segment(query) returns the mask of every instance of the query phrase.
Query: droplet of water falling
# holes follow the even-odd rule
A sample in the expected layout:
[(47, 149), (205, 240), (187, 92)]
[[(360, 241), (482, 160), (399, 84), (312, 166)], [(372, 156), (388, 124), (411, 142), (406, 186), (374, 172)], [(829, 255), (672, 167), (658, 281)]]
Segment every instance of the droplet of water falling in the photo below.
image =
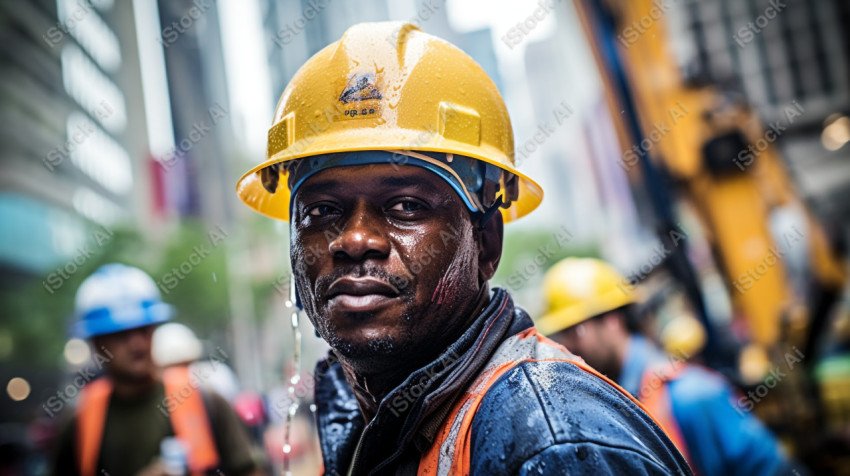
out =
[(291, 475), (290, 464), (291, 442), (291, 437), (292, 423), (300, 404), (299, 399), (295, 392), (295, 386), (300, 382), (301, 362), (301, 334), (299, 324), (299, 318), (298, 309), (293, 305), (295, 301), (295, 292), (294, 283), (292, 283), (290, 291), (290, 298), (285, 302), (286, 308), (291, 314), (290, 319), (291, 329), (293, 337), (293, 357), (292, 374), (288, 380), (288, 391), (290, 404), (286, 415), (284, 429), (283, 464), (283, 471), (284, 475)]

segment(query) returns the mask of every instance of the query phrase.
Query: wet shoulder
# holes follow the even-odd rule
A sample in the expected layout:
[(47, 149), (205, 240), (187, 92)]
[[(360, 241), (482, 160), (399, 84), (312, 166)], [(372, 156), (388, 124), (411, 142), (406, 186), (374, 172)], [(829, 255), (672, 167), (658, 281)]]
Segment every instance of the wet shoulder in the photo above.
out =
[(645, 413), (626, 396), (600, 378), (566, 361), (527, 361), (521, 363), (498, 379), (487, 393), (473, 420), (472, 433), (472, 474), (515, 474), (531, 468), (537, 471), (541, 464), (570, 464), (571, 471), (580, 474), (606, 474), (606, 467), (641, 474), (675, 474), (687, 470), (684, 462), (660, 430)]

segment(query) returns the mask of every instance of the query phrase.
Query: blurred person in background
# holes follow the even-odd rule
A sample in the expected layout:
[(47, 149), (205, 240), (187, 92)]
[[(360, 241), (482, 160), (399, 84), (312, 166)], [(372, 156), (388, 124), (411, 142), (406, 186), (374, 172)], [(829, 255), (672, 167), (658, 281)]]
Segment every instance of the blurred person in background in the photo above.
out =
[[(563, 345), (638, 398), (661, 425), (683, 453), (698, 475), (755, 475), (800, 474), (783, 454), (776, 439), (758, 419), (735, 405), (735, 394), (728, 382), (720, 374), (686, 362), (690, 355), (683, 354), (669, 355), (638, 331), (633, 307), (637, 301), (634, 286), (605, 261), (588, 258), (567, 258), (554, 265), (546, 274), (543, 285), (547, 312), (535, 322), (540, 332)], [(687, 327), (682, 320), (675, 323), (676, 330), (699, 340), (700, 333)], [(689, 354), (700, 347), (690, 343), (684, 346)]]
[(260, 446), (262, 431), (266, 421), (262, 398), (254, 392), (242, 391), (237, 377), (231, 368), (225, 363), (229, 356), (220, 347), (209, 354), (209, 358), (204, 358), (204, 346), (192, 329), (182, 323), (170, 322), (158, 326), (153, 335), (152, 348), (152, 355), (155, 363), (163, 369), (174, 367), (187, 367), (189, 380), (195, 388), (202, 389), (203, 395), (209, 398), (208, 394), (217, 394), (224, 398), (230, 405), (246, 428), (254, 444), (253, 448), (256, 461), (264, 460)]
[(226, 363), (228, 356), (220, 347), (210, 353), (209, 358), (203, 359), (204, 353), (203, 344), (192, 330), (184, 324), (174, 322), (170, 322), (160, 326), (153, 332), (152, 355), (155, 363), (162, 368), (174, 366), (188, 366), (190, 377), (195, 384), (221, 396), (231, 404), (235, 402), (240, 393), (240, 385), (238, 379), (233, 371)]
[(541, 187), (515, 169), (512, 128), (507, 109), (494, 83), (473, 59), (444, 40), (425, 34), (411, 23), (358, 23), (304, 64), (282, 94), (269, 135), (267, 160), (245, 174), (236, 188), (242, 200), (260, 213), (290, 222), (291, 258), (297, 300), (333, 353), (316, 368), (316, 414), (326, 474), (691, 474), (679, 451), (631, 397), (563, 348), (538, 334), (529, 316), (514, 304), (507, 291), (488, 287), (502, 255), (503, 223), (531, 212), (542, 200)]
[(103, 352), (105, 375), (87, 384), (81, 393), (76, 409), (58, 438), (53, 469), (54, 474), (102, 475), (129, 475), (186, 474), (220, 470), (230, 474), (250, 474), (256, 467), (245, 430), (225, 400), (214, 393), (201, 391), (192, 383), (186, 366), (172, 366), (159, 373), (152, 356), (152, 341), (156, 327), (170, 319), (173, 309), (162, 301), (154, 281), (142, 270), (121, 264), (109, 264), (100, 268), (83, 282), (77, 292), (75, 308), (78, 336), (88, 339), (97, 352)]

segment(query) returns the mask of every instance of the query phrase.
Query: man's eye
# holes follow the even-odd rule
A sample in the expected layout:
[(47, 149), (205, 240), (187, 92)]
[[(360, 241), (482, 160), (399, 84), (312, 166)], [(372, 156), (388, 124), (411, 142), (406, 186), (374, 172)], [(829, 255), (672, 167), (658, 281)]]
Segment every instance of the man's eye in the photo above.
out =
[(405, 212), (413, 212), (421, 210), (425, 208), (422, 204), (411, 200), (401, 200), (393, 205), (390, 210)]
[(316, 217), (321, 217), (326, 216), (335, 212), (336, 208), (329, 205), (324, 204), (320, 204), (309, 208), (307, 211), (308, 215)]

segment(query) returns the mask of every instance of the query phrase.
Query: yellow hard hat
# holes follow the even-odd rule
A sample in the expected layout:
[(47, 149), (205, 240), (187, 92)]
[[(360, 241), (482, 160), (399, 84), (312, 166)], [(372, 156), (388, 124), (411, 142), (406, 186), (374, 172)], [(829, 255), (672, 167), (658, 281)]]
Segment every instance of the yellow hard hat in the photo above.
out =
[[(267, 160), (243, 174), (237, 185), (237, 192), (242, 201), (261, 214), (284, 220), (289, 220), (290, 193), (287, 168), (276, 165), (302, 158), (342, 152), (371, 151), (421, 151), (460, 155), (483, 161), (509, 173), (503, 175), (501, 186), (504, 204), (501, 212), (506, 222), (532, 212), (542, 200), (542, 187), (516, 169), (512, 129), (506, 106), (494, 83), (474, 60), (452, 44), (422, 32), (411, 23), (381, 22), (358, 24), (348, 29), (340, 40), (319, 51), (300, 68), (282, 94), (268, 136)], [(505, 180), (515, 180), (512, 196), (503, 196), (511, 193)]]
[(704, 327), (695, 317), (685, 314), (678, 314), (663, 327), (660, 338), (664, 348), (669, 354), (680, 356), (691, 357), (697, 354), (704, 346), (706, 342), (706, 333)]
[(583, 258), (566, 258), (549, 269), (544, 278), (543, 289), (547, 307), (545, 314), (535, 322), (537, 327), (543, 335), (551, 335), (576, 325), (593, 317), (616, 309), (636, 301), (635, 293), (627, 280), (609, 264), (599, 259)]

